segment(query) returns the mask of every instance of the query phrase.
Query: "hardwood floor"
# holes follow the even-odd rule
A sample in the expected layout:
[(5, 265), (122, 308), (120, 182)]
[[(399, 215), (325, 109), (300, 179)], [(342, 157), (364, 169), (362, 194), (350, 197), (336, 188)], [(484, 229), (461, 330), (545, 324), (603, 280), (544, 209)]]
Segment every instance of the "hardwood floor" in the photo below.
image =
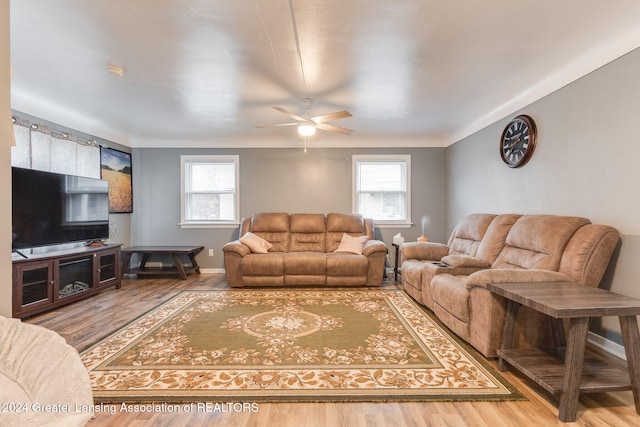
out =
[[(347, 427), (370, 426), (491, 426), (544, 426), (565, 425), (558, 420), (558, 402), (533, 383), (513, 371), (502, 374), (527, 397), (528, 401), (507, 402), (347, 403), (260, 403), (255, 411), (233, 412), (233, 408), (223, 407), (228, 412), (216, 411), (191, 413), (130, 413), (118, 411), (114, 414), (98, 413), (89, 426), (282, 426), (343, 426)], [(141, 315), (181, 291), (201, 289), (229, 289), (222, 274), (190, 275), (185, 281), (168, 278), (134, 279), (126, 278), (120, 290), (110, 289), (92, 298), (25, 320), (55, 330), (80, 352), (112, 331)], [(631, 391), (581, 395), (577, 422), (568, 424), (574, 426), (640, 426), (640, 415), (636, 415)], [(384, 282), (384, 287), (395, 287), (393, 280)], [(497, 367), (497, 362), (491, 359), (492, 366)]]

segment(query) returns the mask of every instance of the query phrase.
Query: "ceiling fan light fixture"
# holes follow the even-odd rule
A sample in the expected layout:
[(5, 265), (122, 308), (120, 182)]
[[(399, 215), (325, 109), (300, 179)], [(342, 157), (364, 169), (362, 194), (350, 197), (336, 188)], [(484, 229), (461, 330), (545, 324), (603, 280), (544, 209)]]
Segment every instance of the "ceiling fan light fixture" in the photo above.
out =
[(316, 131), (316, 129), (315, 125), (311, 122), (303, 122), (298, 125), (298, 132), (300, 136), (304, 136), (306, 137), (315, 135)]

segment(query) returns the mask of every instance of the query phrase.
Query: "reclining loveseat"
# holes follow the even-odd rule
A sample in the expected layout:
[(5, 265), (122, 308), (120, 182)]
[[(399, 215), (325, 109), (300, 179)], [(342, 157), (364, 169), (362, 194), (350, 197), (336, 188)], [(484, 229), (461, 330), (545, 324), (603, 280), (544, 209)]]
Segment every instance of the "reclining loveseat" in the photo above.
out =
[[(431, 309), (446, 326), (486, 356), (495, 357), (501, 341), (506, 303), (503, 298), (492, 293), (486, 287), (490, 283), (551, 282), (575, 282), (594, 287), (598, 287), (619, 239), (619, 233), (614, 227), (593, 224), (586, 218), (568, 216), (501, 214), (472, 214), (462, 220), (454, 229), (447, 244), (411, 242), (400, 245), (402, 280), (404, 290), (420, 303)], [(550, 347), (552, 343), (551, 325), (547, 317), (523, 307), (518, 319), (519, 347)]]

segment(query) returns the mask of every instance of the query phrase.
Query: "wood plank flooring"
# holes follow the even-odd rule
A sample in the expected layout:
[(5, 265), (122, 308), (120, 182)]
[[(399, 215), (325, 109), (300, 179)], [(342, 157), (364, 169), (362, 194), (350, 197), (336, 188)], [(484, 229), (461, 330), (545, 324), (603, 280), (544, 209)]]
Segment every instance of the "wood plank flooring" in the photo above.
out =
[[(349, 403), (259, 403), (256, 411), (233, 412), (227, 406), (227, 412), (163, 413), (130, 413), (118, 411), (114, 414), (98, 413), (88, 426), (222, 426), (337, 427), (382, 426), (408, 427), (431, 426), (546, 426), (565, 425), (557, 419), (558, 402), (535, 384), (514, 372), (505, 372), (504, 376), (530, 400), (513, 402), (469, 402)], [(41, 325), (57, 332), (80, 352), (104, 336), (139, 316), (183, 290), (218, 289), (229, 289), (222, 274), (190, 275), (185, 281), (166, 277), (138, 279), (126, 275), (121, 290), (111, 289), (89, 299), (25, 320), (30, 323)], [(581, 395), (577, 422), (566, 425), (577, 426), (640, 426), (640, 416), (636, 414), (631, 391)], [(396, 287), (392, 279), (384, 282), (383, 287)], [(497, 367), (496, 360), (490, 360), (492, 366)]]

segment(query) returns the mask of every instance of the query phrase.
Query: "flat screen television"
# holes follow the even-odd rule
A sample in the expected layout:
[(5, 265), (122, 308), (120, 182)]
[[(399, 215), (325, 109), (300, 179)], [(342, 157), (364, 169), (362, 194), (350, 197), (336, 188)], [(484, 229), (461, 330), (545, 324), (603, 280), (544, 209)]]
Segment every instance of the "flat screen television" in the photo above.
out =
[(14, 250), (65, 243), (99, 241), (109, 238), (108, 181), (98, 179), (12, 167), (12, 230), (13, 234), (12, 249)]

